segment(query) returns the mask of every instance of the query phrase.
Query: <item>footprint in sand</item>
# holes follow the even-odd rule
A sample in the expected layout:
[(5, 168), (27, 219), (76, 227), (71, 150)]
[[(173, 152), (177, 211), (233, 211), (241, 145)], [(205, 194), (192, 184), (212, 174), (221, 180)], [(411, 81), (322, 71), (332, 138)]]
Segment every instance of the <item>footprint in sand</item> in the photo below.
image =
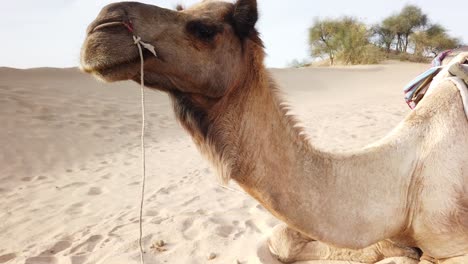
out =
[(75, 256), (71, 256), (70, 258), (71, 260), (71, 264), (81, 264), (86, 262), (87, 258), (87, 256), (81, 255), (77, 255)]
[(87, 240), (82, 243), (71, 249), (70, 253), (76, 255), (84, 255), (90, 253), (92, 253), (98, 244), (103, 238), (103, 236), (101, 235), (94, 235), (90, 237)]
[(102, 174), (101, 179), (109, 179), (110, 178), (112, 174), (110, 173), (108, 173), (103, 175)]
[(156, 193), (157, 194), (152, 195), (149, 200), (153, 200), (155, 198), (159, 195), (167, 195), (171, 193), (172, 191), (176, 189), (176, 186), (174, 185), (170, 185), (172, 186), (164, 187), (160, 188)]
[(5, 263), (16, 258), (16, 254), (14, 253), (8, 253), (10, 254), (1, 255), (0, 258), (0, 263)]
[(200, 200), (200, 196), (195, 196), (182, 203), (182, 206), (185, 207), (188, 205), (189, 205), (199, 200)]
[[(112, 230), (109, 231), (108, 236), (111, 237), (116, 237), (118, 236), (114, 233), (116, 232), (120, 229), (126, 226), (124, 225), (117, 225), (119, 226), (115, 226)], [(105, 239), (108, 240), (110, 239)]]
[(57, 258), (48, 256), (43, 257), (39, 256), (37, 257), (33, 257), (26, 259), (25, 264), (54, 264), (58, 263), (58, 262)]
[(158, 211), (154, 210), (148, 210), (145, 212), (145, 216), (149, 216), (154, 217), (159, 215)]
[[(96, 171), (96, 173), (106, 169), (106, 167), (102, 166), (104, 167), (99, 167), (95, 170), (94, 171), (95, 173)], [(102, 155), (97, 155), (95, 156), (99, 157)]]
[(225, 225), (220, 225), (222, 226), (218, 226), (215, 230), (216, 234), (221, 237), (226, 238), (230, 236), (233, 232), (234, 231), (234, 227), (233, 226)]
[(82, 203), (75, 203), (71, 205), (65, 210), (65, 212), (66, 214), (71, 215), (81, 214), (83, 210), (82, 207), (85, 205)]
[(198, 228), (192, 228), (193, 224), (193, 219), (189, 219), (191, 218), (184, 220), (182, 224), (182, 233), (184, 238), (188, 240), (193, 240), (197, 237), (199, 232), (197, 229)]
[(87, 185), (87, 183), (83, 182), (75, 182), (68, 184), (61, 187), (60, 189), (63, 189), (73, 187), (79, 187)]
[(246, 227), (247, 228), (254, 231), (256, 233), (261, 233), (261, 231), (253, 221), (254, 220), (248, 220), (244, 222), (244, 223)]
[(87, 194), (91, 196), (99, 195), (102, 194), (102, 189), (99, 187), (91, 187), (88, 192)]
[(56, 243), (49, 249), (44, 251), (38, 256), (36, 257), (50, 257), (59, 253), (71, 247), (72, 243), (70, 241), (66, 240), (61, 240), (63, 241), (59, 241)]

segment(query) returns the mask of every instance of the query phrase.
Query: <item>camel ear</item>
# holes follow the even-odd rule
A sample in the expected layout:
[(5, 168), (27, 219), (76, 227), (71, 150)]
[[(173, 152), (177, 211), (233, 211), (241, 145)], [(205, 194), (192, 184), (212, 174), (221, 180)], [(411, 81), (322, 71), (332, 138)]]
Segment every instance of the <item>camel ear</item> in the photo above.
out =
[(258, 19), (257, 0), (239, 0), (234, 4), (233, 21), (234, 25), (233, 25), (236, 32), (241, 38), (247, 37), (254, 29)]

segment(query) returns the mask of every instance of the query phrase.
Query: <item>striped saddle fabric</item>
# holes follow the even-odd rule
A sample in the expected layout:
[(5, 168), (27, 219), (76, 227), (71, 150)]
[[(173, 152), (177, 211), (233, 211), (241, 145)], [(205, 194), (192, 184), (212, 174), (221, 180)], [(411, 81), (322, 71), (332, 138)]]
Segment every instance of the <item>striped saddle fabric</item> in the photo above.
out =
[[(414, 109), (417, 105), (424, 97), (428, 90), (435, 76), (445, 67), (449, 61), (459, 54), (464, 52), (468, 52), (468, 47), (464, 47), (453, 50), (445, 51), (436, 56), (432, 62), (432, 67), (418, 76), (405, 86), (404, 91), (405, 96), (405, 100), (411, 109)], [(460, 63), (452, 64), (448, 70), (452, 76), (456, 76), (463, 80), (467, 84), (468, 74), (466, 71), (468, 66), (468, 61)]]

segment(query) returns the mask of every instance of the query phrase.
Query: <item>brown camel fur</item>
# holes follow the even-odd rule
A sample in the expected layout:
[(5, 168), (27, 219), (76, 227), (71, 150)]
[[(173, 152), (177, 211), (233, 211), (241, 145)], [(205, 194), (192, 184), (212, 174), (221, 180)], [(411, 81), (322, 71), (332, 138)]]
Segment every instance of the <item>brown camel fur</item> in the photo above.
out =
[(145, 53), (145, 82), (148, 87), (167, 92), (173, 101), (176, 116), (200, 149), (216, 167), (223, 182), (232, 179), (286, 225), (276, 228), (269, 241), (270, 251), (281, 261), (333, 259), (372, 263), (388, 257), (402, 256), (416, 264), (418, 255), (412, 248), (420, 248), (424, 253), (424, 258), (446, 264), (468, 263), (468, 124), (461, 102), (459, 91), (449, 82), (442, 83), (438, 89), (421, 103), (402, 123), (383, 139), (361, 150), (348, 153), (328, 153), (314, 147), (306, 138), (279, 98), (276, 86), (263, 64), (264, 50), (255, 26), (258, 17), (256, 0), (238, 0), (235, 4), (215, 1), (205, 1), (188, 9), (170, 10), (154, 6), (128, 2), (113, 4), (105, 7), (89, 28), (82, 52), (82, 69), (107, 81), (132, 80), (139, 81), (139, 56), (132, 38), (133, 33), (155, 46), (158, 58)]

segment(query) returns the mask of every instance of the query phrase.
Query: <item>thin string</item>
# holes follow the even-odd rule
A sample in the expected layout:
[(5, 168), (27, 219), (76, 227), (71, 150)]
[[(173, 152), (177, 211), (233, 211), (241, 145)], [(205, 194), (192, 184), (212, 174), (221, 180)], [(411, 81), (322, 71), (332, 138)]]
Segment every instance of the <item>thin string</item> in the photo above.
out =
[(141, 192), (140, 202), (139, 221), (139, 238), (140, 260), (141, 264), (144, 264), (144, 255), (142, 239), (143, 239), (143, 223), (142, 223), (144, 202), (146, 179), (146, 164), (145, 141), (145, 119), (146, 113), (145, 104), (144, 81), (144, 60), (142, 48), (140, 43), (141, 39), (133, 35), (134, 43), (138, 48), (141, 61), (140, 75), (141, 79), (141, 112), (142, 116), (141, 133), (141, 154), (142, 160), (141, 167), (142, 171)]
[(224, 186), (220, 184), (216, 184), (216, 186), (229, 191), (240, 194), (245, 195), (245, 196), (250, 197), (248, 194), (240, 190), (235, 189), (225, 186)]

